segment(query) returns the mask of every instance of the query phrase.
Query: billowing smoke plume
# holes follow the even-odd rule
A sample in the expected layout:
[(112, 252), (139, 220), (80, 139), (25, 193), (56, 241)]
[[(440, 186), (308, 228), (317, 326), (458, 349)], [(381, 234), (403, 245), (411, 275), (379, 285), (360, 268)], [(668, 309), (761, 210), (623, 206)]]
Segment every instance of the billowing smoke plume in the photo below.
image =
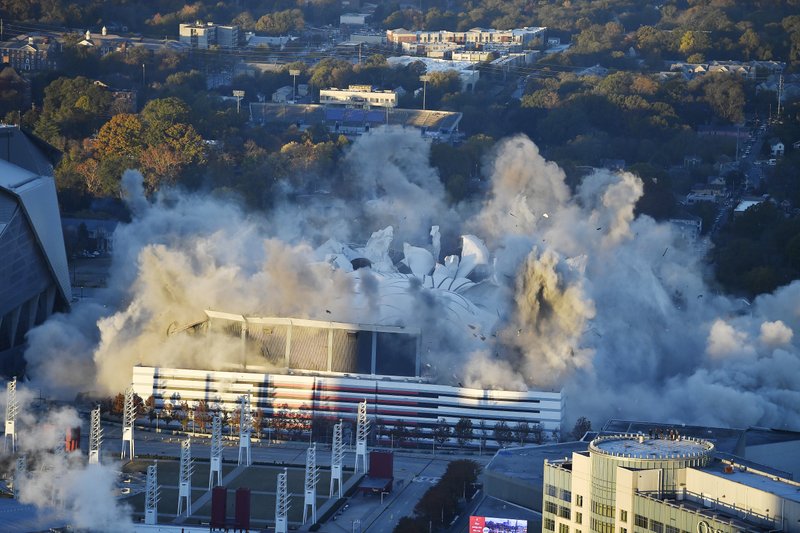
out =
[[(17, 386), (17, 398), (21, 408), (16, 421), (17, 453), (26, 457), (27, 471), (14, 475), (15, 462), (9, 451), (0, 451), (0, 460), (9, 470), (6, 475), (14, 478), (20, 503), (31, 504), (44, 511), (43, 515), (48, 522), (68, 524), (80, 530), (95, 531), (134, 531), (129, 507), (117, 500), (115, 493), (119, 464), (88, 464), (79, 452), (69, 453), (65, 451), (65, 435), (69, 429), (81, 426), (81, 421), (76, 411), (70, 407), (39, 410), (32, 407), (35, 402), (32, 394), (25, 386)], [(1, 408), (5, 409), (5, 393), (3, 393)]]
[[(290, 188), (265, 219), (249, 215), (235, 205), (207, 196), (169, 191), (148, 202), (136, 189), (137, 173), (126, 175), (134, 219), (115, 233), (115, 259), (107, 299), (94, 307), (79, 305), (70, 317), (57, 317), (31, 333), (28, 357), (32, 377), (43, 384), (56, 373), (67, 390), (84, 388), (112, 394), (126, 387), (132, 363), (220, 368), (235, 359), (239, 344), (224, 337), (166, 336), (170, 328), (203, 320), (203, 308), (257, 315), (278, 315), (422, 327), (425, 358), (437, 380), (466, 385), (563, 389), (567, 396), (568, 419), (586, 414), (599, 422), (610, 416), (745, 426), (755, 424), (800, 428), (800, 342), (794, 333), (800, 325), (798, 282), (746, 304), (711, 291), (697, 246), (681, 241), (669, 225), (633, 215), (644, 188), (634, 174), (598, 171), (586, 177), (573, 194), (558, 166), (543, 159), (528, 138), (517, 137), (500, 142), (488, 169), (493, 185), (484, 203), (449, 207), (439, 178), (429, 164), (429, 144), (417, 134), (390, 127), (361, 137), (349, 150), (340, 173), (319, 182), (329, 189), (298, 201)], [(353, 271), (352, 258), (368, 259), (371, 267)], [(460, 252), (455, 248), (456, 236), (464, 234)]]

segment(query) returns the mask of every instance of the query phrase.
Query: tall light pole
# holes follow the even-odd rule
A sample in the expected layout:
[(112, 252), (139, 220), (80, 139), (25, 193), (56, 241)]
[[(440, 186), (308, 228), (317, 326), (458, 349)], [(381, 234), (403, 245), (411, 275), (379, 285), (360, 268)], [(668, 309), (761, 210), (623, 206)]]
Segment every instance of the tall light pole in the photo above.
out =
[(234, 90), (233, 89), (232, 94), (236, 99), (237, 103), (237, 114), (239, 114), (240, 110), (240, 103), (241, 99), (245, 96), (245, 91), (241, 90)]
[(426, 91), (427, 83), (430, 79), (430, 76), (426, 74), (427, 75), (423, 75), (419, 78), (423, 83), (423, 105), (422, 109), (426, 111)]
[(296, 102), (296, 77), (301, 74), (299, 69), (291, 69), (290, 68), (289, 73), (293, 78), (293, 89), (292, 98), (293, 102)]
[(142, 86), (145, 87), (146, 85), (146, 68), (144, 62), (142, 65)]

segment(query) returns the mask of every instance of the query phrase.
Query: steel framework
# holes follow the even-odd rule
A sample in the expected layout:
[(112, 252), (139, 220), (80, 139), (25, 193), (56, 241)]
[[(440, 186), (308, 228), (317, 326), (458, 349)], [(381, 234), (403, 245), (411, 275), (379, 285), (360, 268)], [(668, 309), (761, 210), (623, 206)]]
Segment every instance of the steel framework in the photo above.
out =
[(181, 443), (181, 450), (179, 472), (179, 487), (177, 513), (178, 517), (181, 514), (184, 500), (186, 504), (186, 517), (192, 515), (191, 500), (191, 479), (194, 468), (191, 453), (191, 439), (188, 438)]
[(291, 507), (287, 487), (288, 469), (284, 467), (284, 472), (278, 474), (277, 479), (277, 486), (275, 508), (275, 533), (288, 533), (288, 512)]
[(27, 458), (24, 454), (17, 457), (13, 480), (13, 492), (15, 498), (19, 499), (21, 486), (22, 486), (27, 478)]
[(15, 424), (17, 416), (19, 412), (19, 405), (16, 393), (16, 376), (12, 380), (7, 383), (6, 407), (5, 420), (4, 450), (8, 452), (8, 444), (10, 439), (11, 445), (11, 453), (16, 452), (16, 441)]
[(136, 416), (135, 394), (132, 387), (128, 387), (125, 392), (123, 412), (122, 433), (122, 448), (120, 457), (125, 459), (126, 451), (126, 443), (127, 445), (127, 451), (129, 455), (129, 459), (133, 459), (135, 455), (134, 440), (134, 424)]
[(369, 433), (369, 421), (367, 417), (367, 399), (359, 403), (358, 410), (356, 444), (355, 473), (359, 472), (359, 459), (360, 457), (365, 473), (367, 470), (367, 437)]
[(102, 440), (102, 433), (103, 433), (100, 421), (100, 408), (99, 406), (91, 411), (89, 443), (89, 453), (88, 460), (89, 464), (99, 464), (100, 460)]
[[(251, 452), (252, 412), (251, 411), (250, 394), (241, 396), (240, 401), (239, 447), (238, 464), (248, 466), (252, 465)], [(244, 454), (244, 463), (243, 460), (243, 452)]]
[(145, 503), (145, 525), (156, 525), (158, 520), (157, 516), (158, 512), (158, 503), (160, 499), (160, 493), (157, 480), (157, 464), (154, 464), (147, 467)]
[(219, 416), (214, 416), (212, 423), (212, 429), (210, 451), (209, 487), (209, 490), (213, 488), (215, 476), (217, 485), (221, 485), (222, 481), (222, 454), (223, 450), (222, 437), (222, 424)]
[(303, 518), (302, 524), (305, 524), (307, 519), (307, 513), (310, 506), (311, 511), (311, 517), (312, 523), (316, 523), (317, 519), (316, 506), (316, 488), (319, 478), (318, 468), (316, 465), (316, 442), (307, 449), (305, 469), (304, 499)]
[(343, 436), (342, 432), (343, 426), (341, 419), (339, 423), (335, 424), (333, 430), (333, 435), (331, 455), (331, 473), (329, 497), (333, 496), (335, 481), (338, 485), (338, 497), (342, 498), (342, 476), (344, 452)]

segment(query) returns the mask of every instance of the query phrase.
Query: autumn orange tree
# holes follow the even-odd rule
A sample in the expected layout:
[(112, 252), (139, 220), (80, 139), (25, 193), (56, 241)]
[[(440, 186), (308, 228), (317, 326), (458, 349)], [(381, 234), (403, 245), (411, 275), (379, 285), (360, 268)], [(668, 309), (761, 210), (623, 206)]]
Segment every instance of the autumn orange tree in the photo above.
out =
[(163, 186), (177, 183), (186, 170), (206, 163), (206, 151), (203, 139), (189, 122), (190, 110), (183, 101), (174, 96), (150, 101), (138, 115), (125, 113), (116, 115), (102, 126), (90, 148), (91, 156), (76, 165), (75, 170), (83, 176), (88, 191), (96, 195), (118, 195), (121, 175), (126, 168), (137, 168), (141, 170), (148, 190), (154, 192)]

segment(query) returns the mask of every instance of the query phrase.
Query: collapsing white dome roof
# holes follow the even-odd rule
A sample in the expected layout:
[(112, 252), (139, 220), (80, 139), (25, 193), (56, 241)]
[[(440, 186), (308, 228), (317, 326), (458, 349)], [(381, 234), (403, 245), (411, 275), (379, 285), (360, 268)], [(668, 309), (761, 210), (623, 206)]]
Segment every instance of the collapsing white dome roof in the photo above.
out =
[[(383, 325), (398, 325), (419, 314), (421, 291), (427, 291), (424, 298), (439, 311), (438, 318), (485, 333), (492, 331), (499, 315), (493, 298), (487, 298), (486, 294), (494, 291), (494, 284), (486, 279), (476, 281), (470, 278), (477, 266), (489, 264), (489, 253), (484, 243), (473, 235), (463, 235), (461, 256), (454, 255), (446, 256), (443, 263), (438, 262), (440, 236), (438, 227), (434, 226), (431, 231), (432, 241), (431, 249), (404, 244), (404, 257), (397, 265), (390, 259), (389, 250), (393, 235), (392, 226), (375, 232), (364, 247), (355, 248), (336, 241), (328, 241), (316, 251), (333, 268), (349, 272), (354, 282), (354, 312), (366, 322)], [(480, 294), (480, 302), (474, 298)]]

